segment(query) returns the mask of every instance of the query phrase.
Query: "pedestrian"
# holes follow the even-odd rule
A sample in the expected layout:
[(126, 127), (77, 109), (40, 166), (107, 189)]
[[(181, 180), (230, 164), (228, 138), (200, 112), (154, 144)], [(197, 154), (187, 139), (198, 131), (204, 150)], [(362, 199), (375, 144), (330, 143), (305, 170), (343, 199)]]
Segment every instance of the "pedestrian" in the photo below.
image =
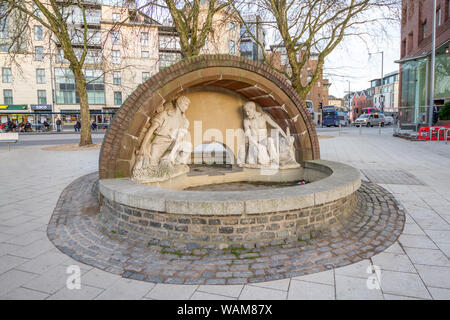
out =
[(74, 127), (75, 131), (76, 132), (80, 132), (81, 125), (80, 121), (76, 121), (76, 123)]
[(60, 132), (61, 130), (61, 122), (60, 118), (57, 118), (56, 123), (57, 128), (57, 132)]
[(98, 126), (97, 125), (95, 120), (94, 119), (91, 125), (91, 129), (94, 131), (96, 131)]
[(43, 124), (45, 129), (45, 131), (49, 131), (49, 126), (50, 126), (48, 122), (45, 120)]
[(433, 112), (432, 125), (435, 126), (437, 124), (439, 115), (439, 110), (437, 106), (435, 104), (433, 107)]

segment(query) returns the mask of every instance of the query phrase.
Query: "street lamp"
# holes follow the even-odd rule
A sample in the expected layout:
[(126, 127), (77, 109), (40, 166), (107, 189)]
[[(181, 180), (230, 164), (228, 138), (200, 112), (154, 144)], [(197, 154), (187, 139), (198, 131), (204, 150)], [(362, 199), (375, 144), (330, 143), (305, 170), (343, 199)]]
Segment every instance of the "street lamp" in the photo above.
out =
[(381, 54), (381, 69), (380, 88), (380, 104), (381, 112), (384, 112), (384, 98), (382, 92), (383, 81), (384, 75), (384, 69), (383, 71), (384, 65), (384, 51), (379, 51), (381, 52), (369, 53), (369, 57), (374, 54)]

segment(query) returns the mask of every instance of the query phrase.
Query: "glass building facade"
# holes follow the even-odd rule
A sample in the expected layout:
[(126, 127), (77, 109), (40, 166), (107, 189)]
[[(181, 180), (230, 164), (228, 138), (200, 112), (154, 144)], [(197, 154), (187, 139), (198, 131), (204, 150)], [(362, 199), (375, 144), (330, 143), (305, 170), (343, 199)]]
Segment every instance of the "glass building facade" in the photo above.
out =
[[(402, 124), (409, 125), (424, 125), (429, 123), (430, 88), (429, 85), (431, 58), (429, 55), (415, 60), (406, 61), (401, 64), (401, 94), (400, 109), (401, 113), (400, 120)], [(436, 51), (435, 77), (434, 100), (446, 100), (450, 99), (450, 54), (446, 53), (446, 49), (448, 45), (445, 45)]]

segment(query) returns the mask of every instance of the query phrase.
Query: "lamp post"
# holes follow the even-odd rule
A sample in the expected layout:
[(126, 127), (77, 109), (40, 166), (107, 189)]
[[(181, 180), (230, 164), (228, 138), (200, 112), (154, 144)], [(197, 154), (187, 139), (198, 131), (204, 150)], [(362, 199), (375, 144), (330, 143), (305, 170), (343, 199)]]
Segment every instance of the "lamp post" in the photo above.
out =
[(384, 74), (384, 51), (379, 51), (381, 52), (369, 53), (369, 57), (370, 56), (373, 54), (381, 54), (381, 70), (380, 87), (380, 104), (381, 112), (384, 112), (384, 101), (382, 91), (383, 82)]
[(436, 36), (436, 9), (437, 5), (436, 4), (436, 0), (434, 0), (433, 3), (433, 22), (432, 27), (433, 25), (432, 34), (432, 48), (431, 61), (430, 88), (430, 95), (429, 122), (430, 128), (433, 124), (434, 95), (435, 75), (435, 58)]

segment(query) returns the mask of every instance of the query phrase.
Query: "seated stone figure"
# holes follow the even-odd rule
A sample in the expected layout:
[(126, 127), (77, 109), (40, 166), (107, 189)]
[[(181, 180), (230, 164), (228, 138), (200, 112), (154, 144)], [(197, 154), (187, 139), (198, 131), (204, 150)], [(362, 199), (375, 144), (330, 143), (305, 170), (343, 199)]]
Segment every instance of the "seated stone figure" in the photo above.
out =
[(289, 128), (286, 134), (273, 119), (267, 114), (256, 111), (256, 104), (253, 102), (248, 102), (243, 105), (244, 113), (244, 132), (248, 140), (248, 144), (240, 147), (238, 159), (238, 164), (242, 167), (256, 168), (269, 167), (275, 168), (298, 167), (299, 165), (295, 160), (294, 138), (289, 135)]
[(136, 163), (133, 169), (132, 177), (141, 182), (151, 182), (164, 180), (189, 171), (187, 164), (189, 160), (191, 149), (190, 143), (183, 141), (190, 123), (184, 115), (189, 106), (190, 100), (185, 96), (180, 96), (176, 101), (175, 106), (170, 102), (165, 104), (163, 110), (154, 117), (151, 121), (151, 125), (145, 136), (140, 149), (138, 153)]

